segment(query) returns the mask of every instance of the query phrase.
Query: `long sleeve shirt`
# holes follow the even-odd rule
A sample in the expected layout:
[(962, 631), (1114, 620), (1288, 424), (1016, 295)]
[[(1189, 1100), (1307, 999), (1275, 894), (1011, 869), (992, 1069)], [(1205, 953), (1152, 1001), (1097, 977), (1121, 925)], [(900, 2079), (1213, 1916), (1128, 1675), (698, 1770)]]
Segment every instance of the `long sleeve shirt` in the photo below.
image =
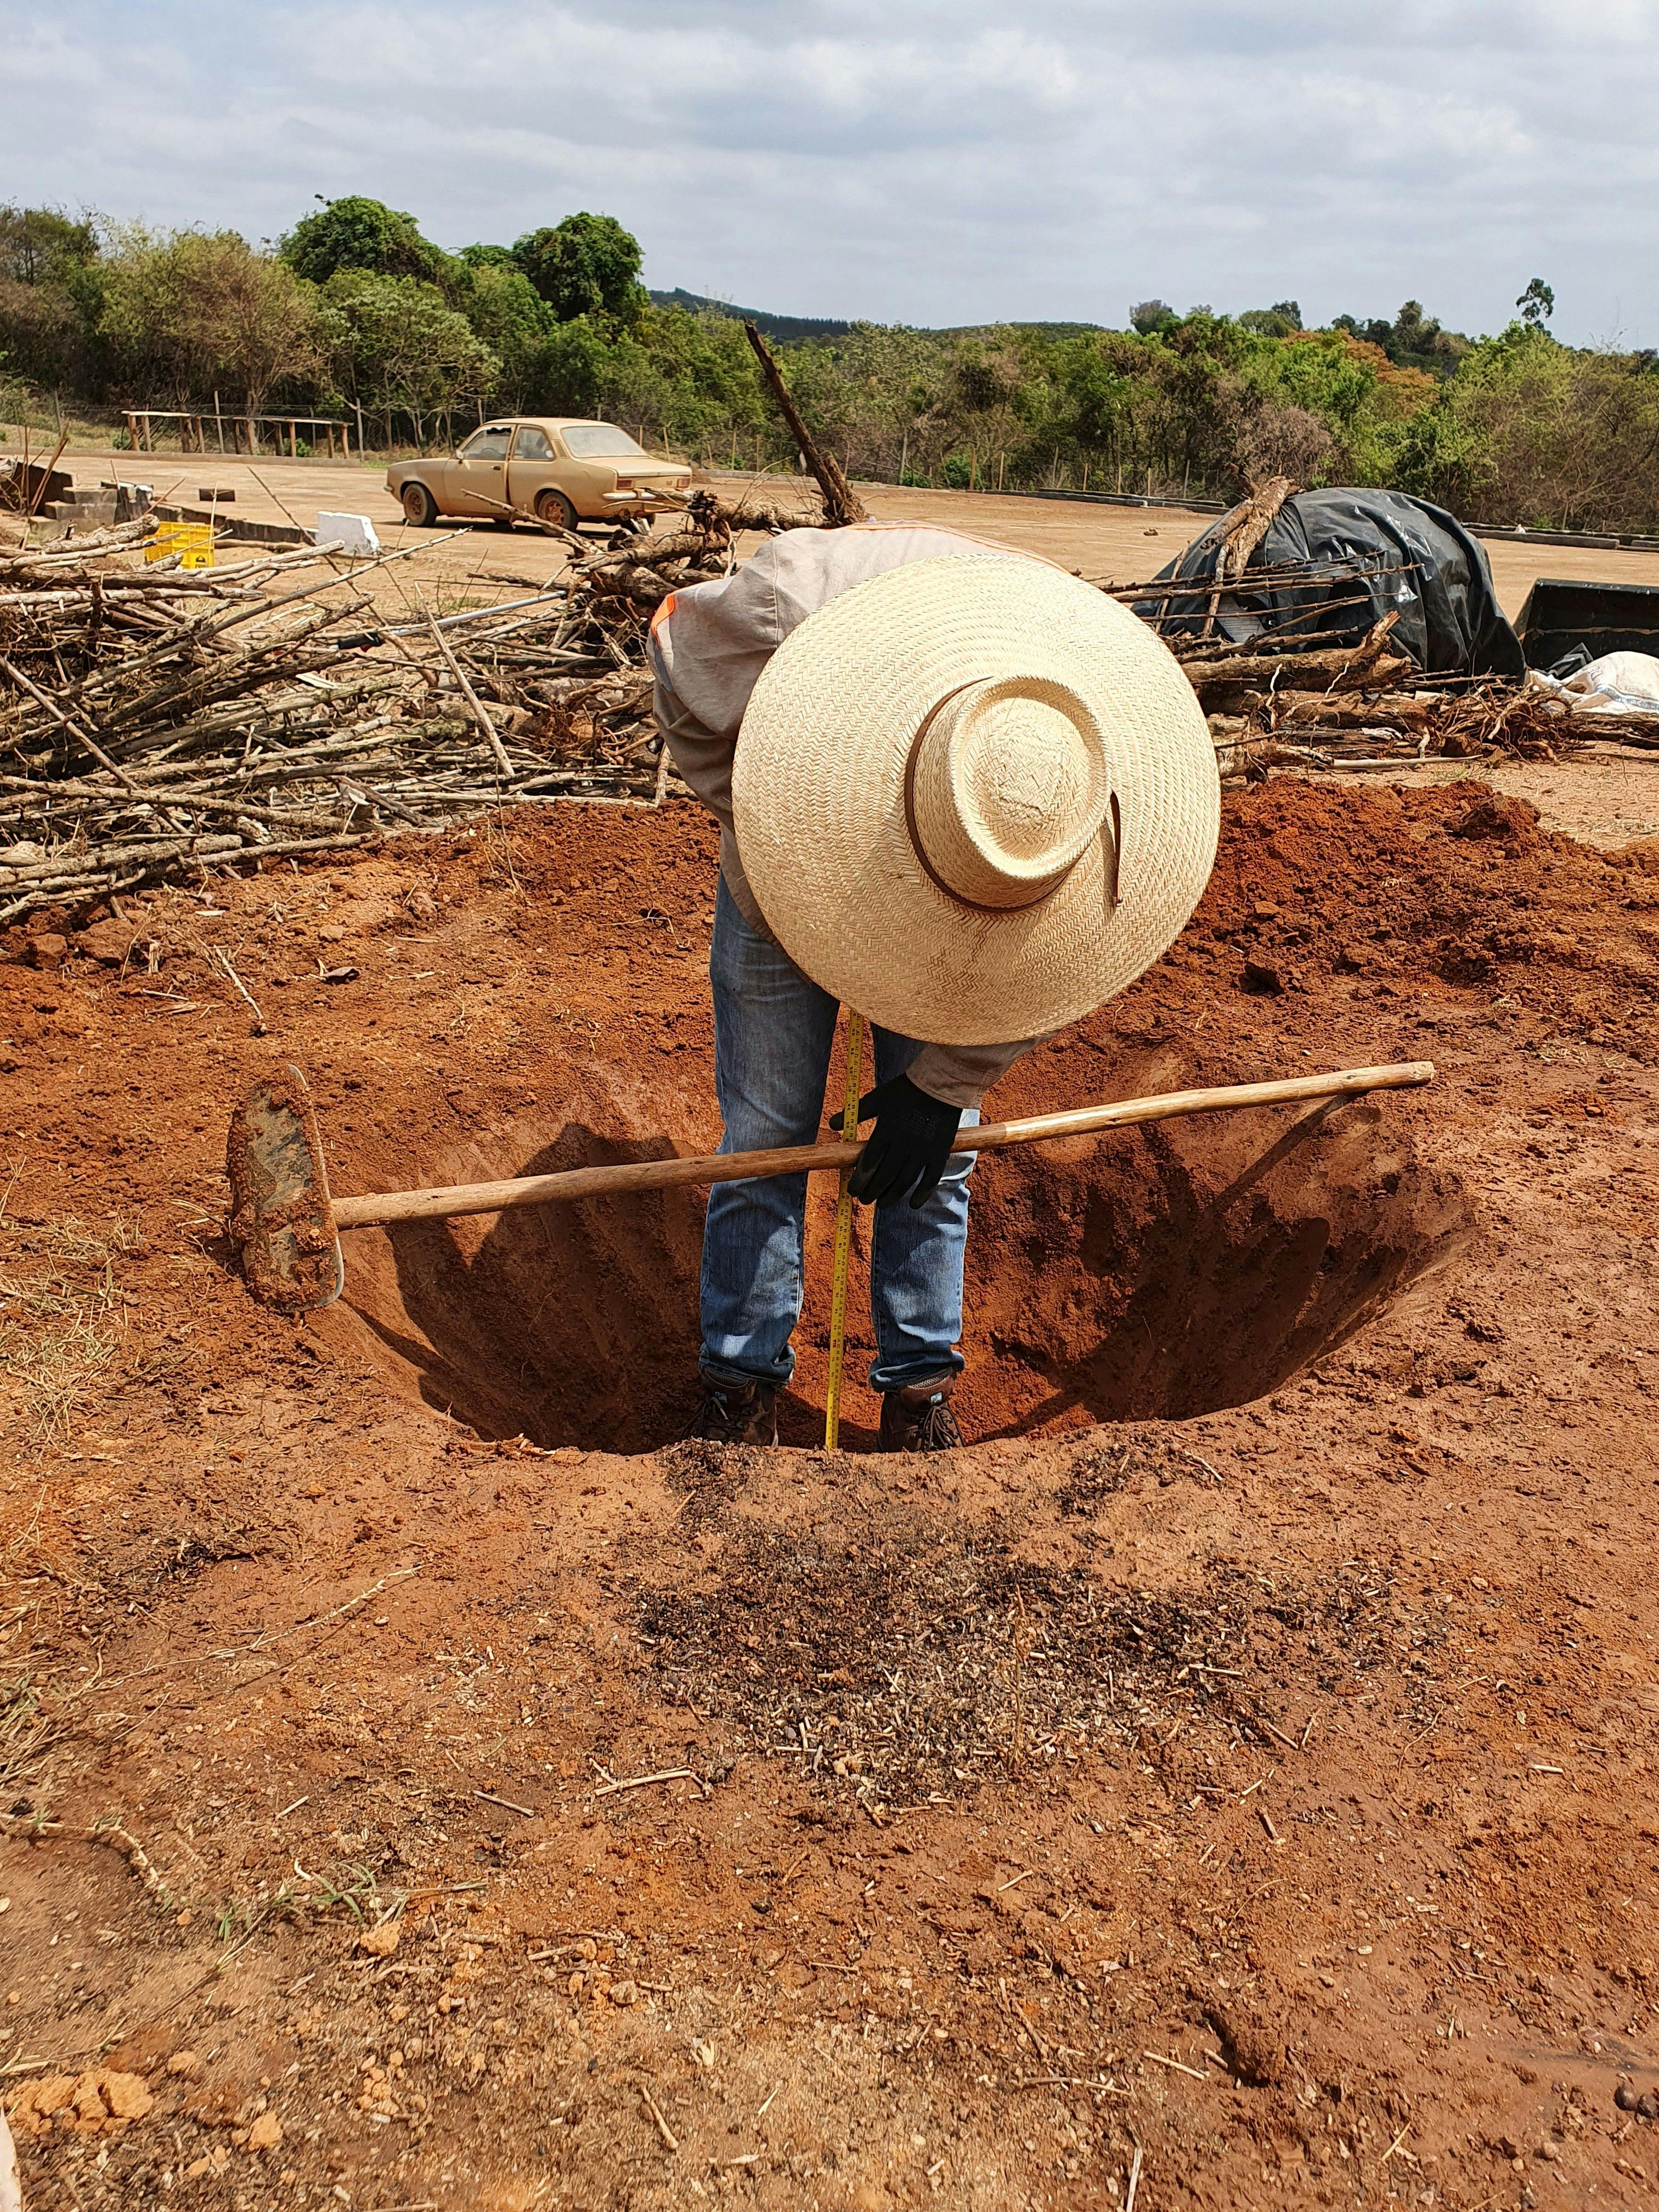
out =
[[(772, 938), (744, 874), (732, 812), (732, 773), (744, 714), (758, 678), (773, 652), (796, 627), (838, 593), (889, 569), (927, 559), (1008, 557), (1013, 550), (928, 526), (900, 524), (789, 531), (773, 539), (729, 576), (672, 593), (662, 603), (653, 621), (648, 652), (656, 721), (682, 777), (720, 825), (720, 871), (738, 908), (753, 928)], [(949, 1104), (971, 1108), (1035, 1039), (1015, 1043), (966, 1047), (926, 1044), (907, 1073), (918, 1088)]]

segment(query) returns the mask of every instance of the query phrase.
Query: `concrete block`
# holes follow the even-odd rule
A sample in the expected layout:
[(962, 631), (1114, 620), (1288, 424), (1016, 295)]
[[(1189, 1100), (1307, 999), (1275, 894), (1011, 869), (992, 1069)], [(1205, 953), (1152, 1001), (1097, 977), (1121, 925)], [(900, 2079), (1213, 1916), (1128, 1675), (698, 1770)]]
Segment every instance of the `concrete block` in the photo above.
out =
[(114, 495), (86, 489), (75, 492), (69, 497), (49, 502), (40, 511), (43, 515), (83, 532), (112, 526), (117, 519), (117, 501)]
[(154, 498), (153, 486), (122, 481), (113, 483), (105, 480), (101, 486), (102, 491), (114, 498), (116, 507), (116, 521), (125, 522), (139, 518), (149, 510)]
[(373, 521), (368, 516), (319, 511), (317, 516), (316, 543), (320, 544), (338, 543), (349, 555), (374, 557), (382, 550)]

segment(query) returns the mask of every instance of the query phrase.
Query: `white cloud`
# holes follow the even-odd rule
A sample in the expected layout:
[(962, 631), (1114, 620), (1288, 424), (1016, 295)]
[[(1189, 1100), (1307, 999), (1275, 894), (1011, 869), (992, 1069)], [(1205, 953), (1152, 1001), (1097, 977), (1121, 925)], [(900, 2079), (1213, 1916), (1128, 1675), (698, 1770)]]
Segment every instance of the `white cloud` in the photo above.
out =
[(645, 243), (649, 278), (779, 309), (940, 323), (1003, 316), (1119, 321), (1147, 293), (1236, 309), (1293, 295), (1310, 316), (1389, 312), (1409, 295), (1462, 328), (1496, 327), (1531, 274), (1556, 283), (1561, 335), (1659, 340), (1651, 113), (1659, 88), (1659, 0), (1406, 0), (1359, 9), (1319, 0), (312, 0), (267, 9), (61, 0), (47, 28), (17, 0), (0, 0), (14, 98), (0, 158), (0, 194), (172, 222), (233, 223), (258, 238), (283, 230), (321, 194), (367, 191), (411, 210), (443, 243), (512, 236), (581, 205), (617, 214)]

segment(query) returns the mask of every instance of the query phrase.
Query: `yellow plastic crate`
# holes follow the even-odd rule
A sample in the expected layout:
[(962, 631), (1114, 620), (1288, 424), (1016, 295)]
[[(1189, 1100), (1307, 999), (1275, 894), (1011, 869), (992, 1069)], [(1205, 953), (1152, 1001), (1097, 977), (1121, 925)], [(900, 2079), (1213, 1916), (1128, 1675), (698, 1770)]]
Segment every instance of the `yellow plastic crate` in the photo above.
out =
[(212, 525), (200, 522), (178, 522), (161, 525), (154, 539), (144, 548), (147, 563), (175, 555), (179, 556), (184, 569), (204, 569), (214, 566), (215, 538)]

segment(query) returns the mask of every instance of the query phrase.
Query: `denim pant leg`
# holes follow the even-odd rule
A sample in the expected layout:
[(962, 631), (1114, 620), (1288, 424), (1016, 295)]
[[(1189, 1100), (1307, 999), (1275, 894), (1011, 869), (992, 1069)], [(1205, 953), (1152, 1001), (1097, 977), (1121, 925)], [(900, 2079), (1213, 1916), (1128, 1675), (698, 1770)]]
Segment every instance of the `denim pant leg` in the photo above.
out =
[[(721, 1152), (810, 1143), (818, 1135), (838, 1011), (837, 1000), (806, 979), (782, 951), (747, 925), (722, 879), (718, 888), (710, 960), (715, 1031), (717, 1095), (724, 1122)], [(795, 1365), (791, 1340), (802, 1308), (805, 1174), (714, 1185), (711, 1190), (704, 1236), (701, 1291), (702, 1373), (717, 1382), (787, 1383)]]
[[(963, 1270), (969, 1209), (969, 1179), (976, 1155), (953, 1153), (941, 1182), (921, 1208), (913, 1210), (906, 1200), (875, 1210), (872, 1234), (871, 1297), (878, 1354), (868, 1376), (872, 1388), (883, 1392), (962, 1370), (964, 1363), (957, 1346), (961, 1334)], [(878, 1083), (903, 1073), (923, 1048), (917, 1042), (878, 1029), (875, 1033), (875, 1073)], [(969, 1109), (963, 1116), (963, 1127), (978, 1123), (979, 1111)]]

